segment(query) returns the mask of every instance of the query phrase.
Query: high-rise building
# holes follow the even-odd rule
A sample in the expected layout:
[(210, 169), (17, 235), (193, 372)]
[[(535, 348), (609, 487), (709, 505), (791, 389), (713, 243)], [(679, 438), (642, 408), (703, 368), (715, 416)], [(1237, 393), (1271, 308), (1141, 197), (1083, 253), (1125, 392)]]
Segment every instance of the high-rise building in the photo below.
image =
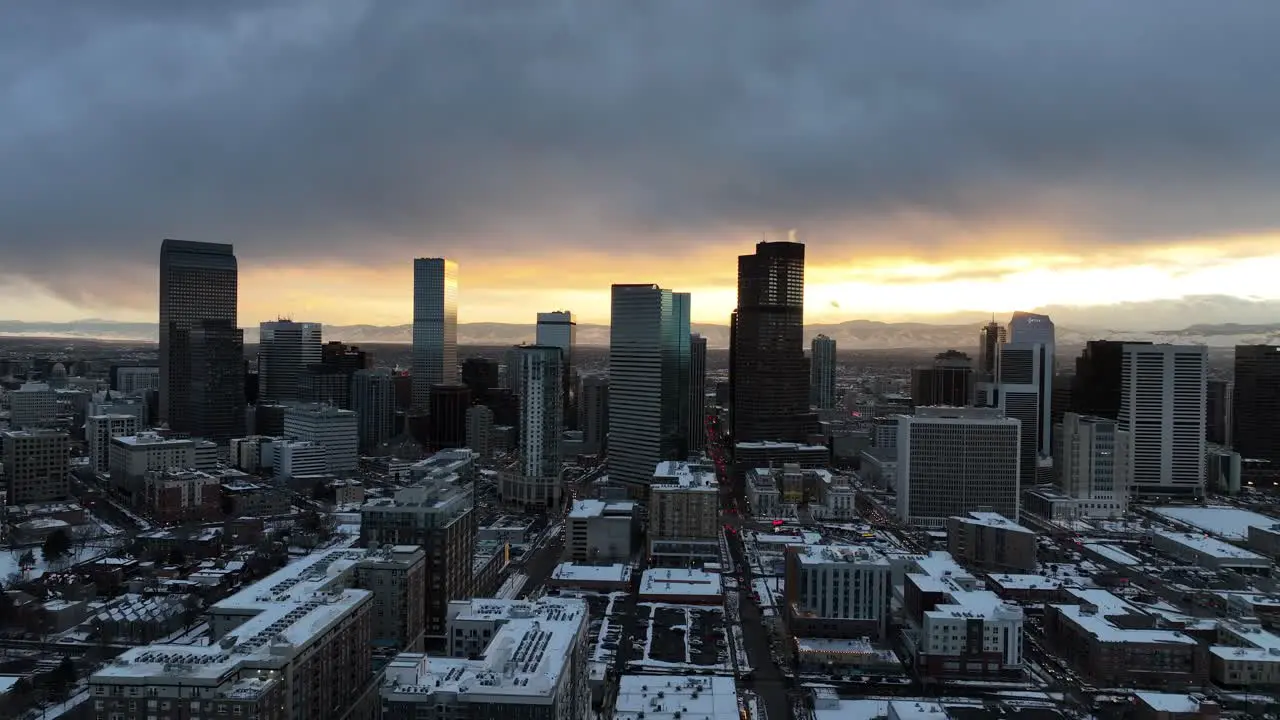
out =
[(972, 404), (973, 394), (973, 373), (971, 361), (966, 354), (953, 350), (949, 350), (935, 356), (933, 366), (913, 369), (911, 387), (912, 401), (914, 406), (944, 406), (963, 407)]
[(1280, 464), (1280, 346), (1262, 345), (1240, 345), (1235, 347), (1235, 386), (1233, 394), (1231, 435), (1234, 449), (1247, 459), (1268, 460), (1274, 464)]
[[(1056, 333), (1054, 324), (1047, 315), (1018, 311), (1013, 313), (1008, 326), (1009, 343), (1028, 344), (1038, 344), (1043, 346), (1043, 354), (1038, 368), (1036, 381), (1041, 390), (1038, 449), (1041, 459), (1051, 458), (1053, 421), (1052, 409), (1053, 384), (1056, 368)], [(1024, 476), (1024, 480), (1031, 482), (1033, 478)]]
[(1137, 495), (1197, 497), (1203, 494), (1205, 459), (1204, 433), (1207, 360), (1207, 348), (1203, 346), (1124, 344), (1123, 349), (1122, 395), (1118, 427), (1130, 434), (1132, 492)]
[(656, 463), (665, 459), (675, 459), (680, 455), (678, 413), (681, 404), (676, 392), (680, 385), (675, 374), (679, 366), (675, 310), (672, 292), (651, 284), (612, 285), (608, 403), (609, 417), (609, 473), (612, 480), (637, 488), (648, 486)]
[(1124, 373), (1124, 345), (1150, 345), (1150, 342), (1133, 342), (1102, 340), (1088, 341), (1081, 354), (1076, 360), (1076, 369), (1071, 392), (1071, 410), (1077, 414), (1114, 419), (1118, 418), (1121, 399), (1121, 386)]
[(389, 368), (363, 369), (355, 371), (351, 378), (351, 410), (355, 412), (358, 420), (358, 445), (360, 453), (373, 454), (395, 435), (395, 411), (394, 378)]
[(342, 472), (356, 469), (358, 462), (358, 425), (356, 412), (322, 404), (300, 404), (287, 407), (284, 414), (283, 433), (289, 439), (315, 443), (326, 448), (330, 472)]
[(1223, 379), (1208, 379), (1206, 389), (1206, 442), (1229, 448), (1234, 442), (1233, 432), (1234, 410), (1233, 405), (1234, 383)]
[(338, 341), (330, 341), (321, 347), (319, 362), (308, 364), (304, 373), (299, 377), (298, 398), (304, 402), (325, 402), (344, 409), (352, 409), (351, 393), (352, 379), (355, 372), (371, 367), (369, 355), (355, 346), (350, 346)]
[(10, 426), (14, 429), (35, 429), (44, 427), (50, 424), (56, 419), (58, 412), (58, 393), (45, 383), (26, 382), (9, 395), (10, 405)]
[(583, 378), (581, 394), (579, 398), (579, 416), (581, 420), (583, 436), (583, 449), (585, 454), (598, 454), (606, 450), (609, 427), (609, 378), (597, 375), (591, 375)]
[(690, 455), (701, 453), (706, 444), (706, 365), (707, 341), (705, 337), (693, 333), (690, 338), (689, 393), (689, 402), (687, 427), (688, 451)]
[(90, 463), (96, 473), (108, 473), (110, 468), (110, 450), (112, 438), (136, 435), (139, 430), (139, 417), (131, 414), (105, 414), (101, 415), (89, 415), (86, 419), (86, 434)]
[(464, 447), (466, 440), (466, 413), (471, 404), (470, 390), (465, 386), (454, 384), (445, 384), (431, 387), (428, 402), (428, 415), (430, 419), (427, 443), (429, 452), (434, 452), (447, 449)]
[[(232, 328), (237, 328), (238, 276), (237, 262), (231, 245), (165, 239), (162, 244), (160, 262), (159, 309), (159, 419), (175, 431), (191, 432), (191, 356), (190, 333), (204, 321), (222, 321)], [(237, 369), (242, 370), (242, 362), (237, 362)]]
[(321, 363), (322, 327), (320, 323), (306, 322), (295, 322), (287, 318), (260, 323), (260, 342), (258, 360), (259, 388), (259, 399), (265, 401), (289, 401), (301, 399), (299, 391), (300, 377), (306, 373), (310, 365)]
[(577, 423), (575, 402), (577, 397), (573, 395), (574, 350), (576, 345), (576, 324), (570, 311), (564, 311), (537, 313), (535, 344), (539, 346), (560, 348), (562, 355), (562, 402), (565, 429), (577, 429)]
[(1120, 429), (1116, 420), (1068, 413), (1063, 416), (1060, 482), (1062, 491), (1074, 501), (1073, 506), (1079, 515), (1087, 517), (1122, 517), (1128, 509), (1130, 464), (1130, 433)]
[(986, 381), (991, 381), (996, 375), (999, 353), (999, 346), (1008, 341), (1007, 329), (994, 320), (980, 329), (978, 366), (976, 370), (980, 377)]
[(160, 373), (158, 366), (119, 366), (113, 365), (109, 370), (110, 385), (111, 389), (120, 391), (128, 395), (139, 394), (148, 389), (158, 389)]
[(903, 522), (937, 528), (944, 526), (947, 518), (975, 511), (995, 512), (1009, 518), (1018, 518), (1020, 508), (1019, 419), (1004, 416), (995, 408), (927, 408), (917, 408), (915, 416), (898, 416), (897, 451), (898, 515)]
[(675, 382), (672, 410), (675, 415), (670, 424), (676, 435), (670, 440), (677, 458), (688, 458), (690, 453), (690, 439), (691, 429), (689, 411), (691, 404), (691, 293), (672, 292), (672, 323), (668, 330), (672, 339), (669, 345), (663, 345), (666, 355), (664, 359), (665, 366), (664, 377), (673, 377)]
[(522, 386), (520, 408), (518, 473), (509, 473), (502, 479), (500, 490), (504, 503), (533, 509), (546, 510), (559, 507), (561, 500), (561, 454), (563, 427), (562, 403), (563, 353), (557, 346), (522, 346), (520, 356)]
[(816, 417), (809, 411), (809, 361), (803, 353), (803, 313), (805, 250), (803, 243), (789, 242), (759, 242), (755, 254), (739, 256), (737, 307), (731, 318), (730, 369), (732, 435), (737, 442), (780, 441), (803, 442), (816, 427)]
[(222, 444), (233, 438), (243, 436), (247, 429), (245, 418), (245, 390), (243, 331), (226, 320), (201, 320), (184, 333), (186, 340), (186, 356), (191, 364), (185, 378), (188, 403), (186, 433)]
[(810, 406), (823, 410), (833, 409), (836, 403), (835, 376), (837, 345), (836, 341), (820, 333), (811, 341), (810, 358)]
[(482, 462), (492, 459), (493, 449), (493, 439), (494, 415), (492, 410), (486, 406), (476, 404), (466, 410), (466, 446), (477, 454)]
[(1037, 482), (1038, 469), (1045, 465), (1043, 461), (1052, 455), (1051, 437), (1049, 425), (1051, 421), (1050, 412), (1051, 388), (1046, 386), (1047, 378), (1043, 368), (1051, 362), (1048, 348), (1040, 343), (1025, 343), (1009, 342), (1000, 346), (997, 385), (998, 406), (1007, 416), (1021, 421), (1019, 459), (1021, 479), (1029, 484)]
[(412, 348), (412, 387), (413, 405), (420, 410), (429, 410), (430, 388), (438, 385), (453, 384), (457, 379), (458, 368), (457, 347), (458, 267), (456, 262), (441, 258), (417, 258), (414, 262), (414, 282)]
[(17, 430), (0, 433), (0, 456), (8, 489), (6, 502), (10, 505), (23, 505), (71, 498), (70, 473), (69, 435), (64, 432), (47, 429)]
[(483, 357), (471, 357), (463, 360), (461, 372), (461, 382), (470, 389), (473, 401), (480, 404), (488, 405), (495, 390), (501, 387), (501, 375), (499, 362), (491, 358)]

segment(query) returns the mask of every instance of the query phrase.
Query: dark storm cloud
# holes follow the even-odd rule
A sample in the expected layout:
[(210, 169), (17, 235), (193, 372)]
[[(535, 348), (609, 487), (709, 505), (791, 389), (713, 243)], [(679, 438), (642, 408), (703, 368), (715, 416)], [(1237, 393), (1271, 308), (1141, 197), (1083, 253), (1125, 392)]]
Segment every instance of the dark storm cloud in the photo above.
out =
[[(1073, 226), (1110, 242), (1275, 226), (1280, 94), (1272, 92), (1280, 3), (1175, 0), (899, 2), (740, 0), (359, 1), (339, 0), (88, 2), (10, 3), (0, 8), (0, 267), (50, 285), (78, 285), (86, 270), (121, 265), (149, 278), (162, 236), (235, 242), (243, 258), (381, 259), (431, 253), (524, 252), (538, 238), (600, 249), (612, 237), (641, 234), (685, 238), (711, 227), (811, 227), (883, 222), (899, 213), (926, 213), (962, 224), (1029, 219)], [(809, 238), (815, 245), (856, 246), (855, 235)]]

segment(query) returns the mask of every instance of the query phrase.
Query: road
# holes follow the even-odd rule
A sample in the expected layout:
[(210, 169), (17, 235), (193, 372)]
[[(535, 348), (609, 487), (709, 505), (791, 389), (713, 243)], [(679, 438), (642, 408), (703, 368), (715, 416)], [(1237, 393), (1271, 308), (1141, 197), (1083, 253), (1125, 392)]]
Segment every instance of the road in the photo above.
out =
[(735, 532), (726, 532), (727, 540), (734, 566), (740, 570), (742, 579), (739, 584), (739, 608), (744, 646), (749, 663), (754, 671), (752, 677), (743, 681), (745, 687), (756, 692), (760, 698), (769, 720), (785, 720), (792, 718), (791, 685), (773, 660), (770, 642), (770, 633), (759, 605), (751, 598), (752, 569), (747, 561), (741, 540), (739, 516), (725, 513), (725, 523), (735, 527)]
[(514, 570), (523, 573), (527, 578), (519, 597), (527, 598), (542, 589), (550, 575), (561, 561), (564, 543), (561, 531), (557, 528), (563, 526), (559, 520), (548, 518), (549, 526), (532, 550), (527, 553), (521, 565)]

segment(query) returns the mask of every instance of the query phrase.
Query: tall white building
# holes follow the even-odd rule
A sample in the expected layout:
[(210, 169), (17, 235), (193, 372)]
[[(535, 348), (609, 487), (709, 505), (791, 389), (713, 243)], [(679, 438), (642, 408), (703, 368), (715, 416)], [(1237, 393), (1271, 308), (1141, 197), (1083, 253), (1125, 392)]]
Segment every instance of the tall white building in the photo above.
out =
[(898, 415), (897, 451), (898, 455), (897, 510), (902, 521), (927, 527), (942, 527), (948, 517), (976, 511), (989, 511), (1013, 518), (1019, 517), (1020, 501), (1019, 445), (1020, 425), (1019, 419), (1003, 416), (994, 408), (921, 407), (914, 416)]
[(1019, 460), (1022, 478), (1029, 483), (1036, 482), (1039, 467), (1051, 467), (1051, 454), (1050, 438), (1052, 377), (1046, 374), (1046, 368), (1052, 366), (1051, 346), (1040, 343), (1020, 343), (1010, 342), (999, 346), (999, 363), (996, 390), (997, 405), (1006, 416), (1016, 418), (1021, 421)]
[(395, 422), (395, 402), (394, 379), (390, 369), (358, 369), (351, 377), (351, 407), (358, 417), (358, 446), (361, 453), (373, 454), (380, 445), (388, 441), (394, 436)]
[(1117, 421), (1109, 419), (1066, 412), (1062, 424), (1060, 481), (1062, 490), (1074, 501), (1073, 506), (1078, 514), (1089, 517), (1119, 517), (1127, 511), (1130, 479), (1130, 433), (1120, 429)]
[(139, 430), (139, 419), (136, 415), (122, 414), (108, 414), (104, 415), (91, 415), (86, 418), (85, 431), (91, 465), (96, 473), (107, 473), (110, 468), (110, 454), (111, 440), (116, 437), (136, 435)]
[(576, 324), (570, 311), (564, 311), (537, 313), (535, 344), (539, 346), (558, 347), (561, 351), (563, 381), (561, 391), (565, 429), (577, 429), (575, 405), (576, 397), (573, 392), (574, 362), (574, 349), (576, 345)]
[[(889, 559), (877, 549), (861, 546), (839, 545), (798, 545), (787, 548), (785, 590), (789, 616), (802, 623), (843, 625), (851, 629), (839, 633), (840, 638), (863, 635), (878, 637), (886, 632), (892, 592), (891, 565)], [(855, 633), (852, 628), (860, 626), (862, 631)]]
[(1207, 348), (1203, 346), (1126, 344), (1123, 350), (1119, 428), (1130, 433), (1132, 477), (1131, 491), (1136, 495), (1202, 496), (1205, 465), (1205, 445)]
[(430, 390), (431, 386), (456, 383), (458, 372), (457, 339), (458, 267), (456, 262), (442, 258), (416, 258), (414, 262), (413, 317), (412, 336), (412, 399), (414, 407), (425, 412), (429, 406)]
[(835, 407), (836, 400), (835, 387), (835, 376), (837, 344), (835, 340), (821, 334), (812, 339), (810, 357), (810, 402), (812, 406), (821, 409), (831, 409)]
[(658, 461), (676, 459), (678, 450), (679, 398), (678, 325), (672, 293), (653, 284), (614, 284), (612, 288), (608, 396), (608, 468), (610, 479), (635, 487), (648, 485)]
[(287, 319), (260, 323), (260, 344), (258, 358), (259, 380), (259, 399), (266, 401), (287, 401), (299, 399), (299, 379), (306, 371), (309, 365), (321, 362), (322, 344), (322, 324), (309, 322), (297, 322)]
[(504, 488), (503, 501), (510, 504), (547, 509), (559, 507), (561, 499), (561, 452), (563, 429), (563, 355), (559, 346), (521, 346), (519, 355), (521, 388), (519, 435), (519, 474)]
[(56, 420), (58, 409), (57, 392), (45, 383), (26, 382), (9, 394), (10, 406), (10, 428), (15, 429), (34, 429), (43, 427)]
[(342, 472), (356, 469), (358, 462), (358, 425), (356, 412), (322, 404), (305, 404), (286, 407), (283, 423), (284, 436), (290, 439), (315, 443), (326, 448), (329, 472)]

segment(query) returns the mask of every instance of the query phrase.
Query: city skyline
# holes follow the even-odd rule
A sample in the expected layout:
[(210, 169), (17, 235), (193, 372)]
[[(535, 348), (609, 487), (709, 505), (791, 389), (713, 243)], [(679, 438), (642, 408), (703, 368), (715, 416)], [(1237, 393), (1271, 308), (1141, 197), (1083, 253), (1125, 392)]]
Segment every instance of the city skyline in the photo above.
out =
[[(166, 237), (235, 244), (243, 266), (241, 316), (254, 323), (285, 313), (330, 324), (407, 322), (405, 259), (426, 254), (452, 258), (468, 269), (463, 322), (512, 321), (526, 305), (575, 308), (584, 322), (605, 322), (609, 285), (639, 277), (694, 293), (695, 322), (724, 321), (733, 305), (732, 258), (761, 237), (795, 227), (809, 247), (809, 319), (919, 317), (943, 306), (998, 312), (1068, 303), (1100, 304), (1210, 294), (1280, 299), (1280, 214), (1274, 208), (1277, 101), (1253, 89), (1263, 83), (1279, 8), (1257, 3), (1217, 7), (1138, 0), (1123, 5), (1081, 2), (1030, 10), (1012, 2), (921, 14), (899, 4), (822, 3), (778, 18), (763, 7), (645, 3), (628, 23), (595, 8), (564, 12), (540, 5), (476, 9), (473, 4), (319, 3), (303, 9), (278, 1), (197, 9), (160, 4), (145, 15), (23, 9), (0, 32), (0, 66), (20, 90), (0, 98), (7, 130), (0, 134), (0, 209), (8, 254), (0, 276), (0, 306), (19, 306), (28, 320), (145, 319), (155, 312), (150, 243)], [(141, 68), (172, 67), (182, 82), (155, 82)], [(462, 83), (450, 69), (462, 65), (476, 74)]]

